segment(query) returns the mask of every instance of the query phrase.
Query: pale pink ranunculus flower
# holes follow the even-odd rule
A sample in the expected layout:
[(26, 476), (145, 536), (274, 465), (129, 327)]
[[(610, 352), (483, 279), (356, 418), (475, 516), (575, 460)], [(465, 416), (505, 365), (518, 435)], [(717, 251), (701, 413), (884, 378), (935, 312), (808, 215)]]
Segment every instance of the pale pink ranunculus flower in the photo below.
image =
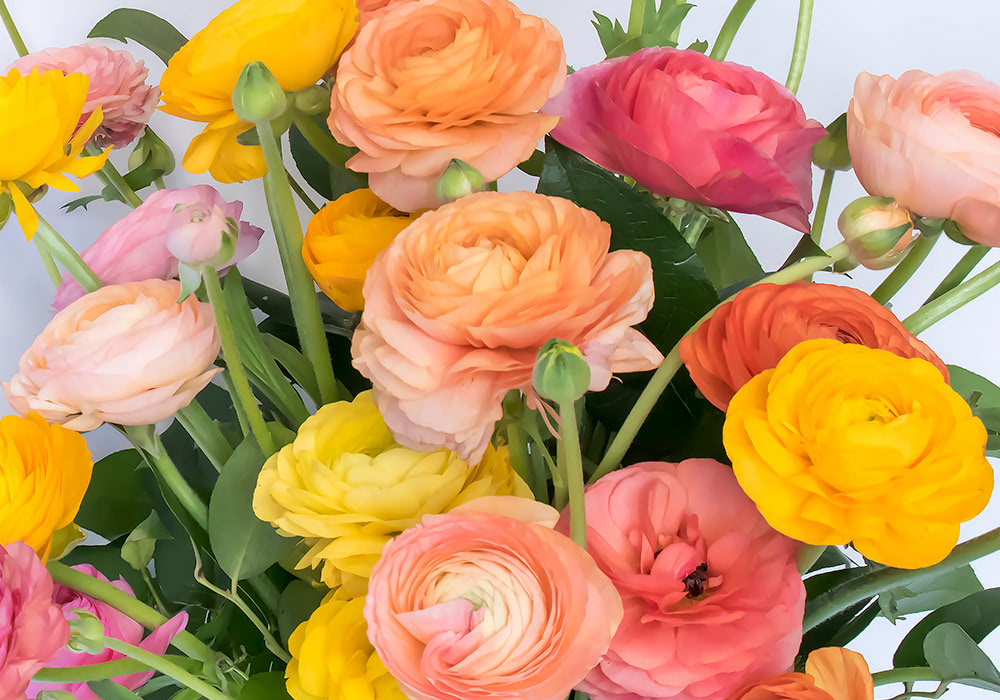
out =
[(34, 674), (54, 658), (69, 640), (70, 630), (61, 608), (53, 602), (53, 580), (33, 549), (22, 542), (16, 542), (0, 547), (0, 700), (23, 700), (30, 681)]
[(595, 214), (567, 200), (526, 192), (472, 194), (424, 215), (408, 227), (376, 259), (364, 284), (365, 309), (352, 346), (354, 365), (373, 382), (376, 405), (399, 443), (418, 449), (448, 447), (473, 464), (479, 461), (502, 414), (501, 400), (511, 390), (524, 391), (532, 408), (540, 405), (532, 387), (532, 371), (538, 350), (549, 340), (556, 337), (578, 346), (591, 369), (590, 390), (604, 390), (614, 373), (654, 369), (663, 359), (658, 350), (633, 327), (644, 320), (654, 301), (651, 263), (645, 254), (625, 249), (608, 253), (611, 229)]
[(607, 60), (571, 74), (563, 91), (550, 100), (543, 111), (561, 118), (551, 137), (606, 168), (631, 177), (655, 194), (697, 202), (713, 207), (763, 216), (805, 232), (809, 230), (808, 214), (812, 207), (812, 146), (827, 134), (818, 122), (806, 118), (802, 107), (791, 92), (764, 74), (740, 64), (716, 61), (696, 51), (656, 47), (640, 50), (631, 56)]
[[(725, 700), (751, 681), (789, 671), (801, 641), (805, 590), (795, 563), (799, 544), (773, 530), (742, 491), (730, 467), (709, 459), (690, 459), (677, 464), (655, 462), (639, 464), (608, 474), (585, 492), (589, 551), (602, 571), (615, 583), (624, 603), (624, 617), (607, 654), (578, 687), (595, 700)], [(557, 530), (569, 531), (568, 511), (564, 511)]]
[(857, 78), (847, 116), (848, 141), (854, 170), (863, 187), (874, 196), (895, 198), (899, 205), (923, 217), (955, 219), (964, 235), (980, 244), (1000, 247), (1000, 87), (972, 72), (956, 71), (935, 75), (912, 69), (895, 78), (861, 73)]
[[(152, 194), (138, 207), (101, 234), (95, 242), (82, 251), (81, 256), (105, 284), (117, 284), (142, 281), (148, 279), (170, 279), (178, 275), (178, 258), (168, 250), (167, 240), (177, 221), (174, 215), (177, 208), (191, 206), (209, 210), (220, 208), (225, 215), (240, 223), (235, 253), (226, 266), (237, 264), (254, 252), (264, 231), (246, 221), (240, 221), (244, 205), (239, 201), (227, 202), (215, 188), (209, 185), (199, 185), (181, 189), (165, 189)], [(79, 284), (67, 273), (57, 291), (54, 304), (55, 309), (60, 310), (85, 294)]]
[(151, 424), (169, 417), (188, 404), (220, 369), (213, 365), (221, 345), (212, 307), (191, 296), (178, 304), (181, 289), (179, 281), (152, 280), (104, 287), (83, 297), (56, 314), (20, 360), (18, 373), (2, 386), (13, 409), (23, 415), (35, 410), (46, 420), (79, 431), (91, 430), (106, 422), (127, 425)]
[[(383, 663), (408, 697), (414, 700), (507, 700), (514, 697), (535, 700), (562, 700), (604, 654), (621, 618), (621, 601), (613, 586), (582, 547), (540, 522), (553, 519), (557, 512), (547, 506), (508, 496), (514, 506), (508, 511), (500, 499), (491, 499), (480, 512), (475, 500), (448, 514), (429, 516), (385, 546), (369, 582), (365, 608), (369, 638)], [(498, 514), (507, 511), (525, 520)]]
[(148, 71), (142, 60), (137, 60), (127, 50), (113, 50), (97, 44), (83, 44), (62, 48), (51, 48), (32, 53), (18, 59), (9, 66), (8, 70), (15, 68), (25, 75), (36, 67), (40, 72), (59, 70), (65, 74), (76, 73), (87, 75), (90, 79), (88, 92), (79, 124), (83, 124), (98, 107), (102, 110), (103, 120), (92, 137), (92, 142), (102, 148), (108, 147), (121, 148), (135, 140), (144, 130), (160, 99), (160, 88), (146, 83)]
[[(174, 637), (185, 628), (188, 617), (186, 612), (179, 613), (144, 638), (145, 632), (140, 624), (106, 603), (89, 597), (65, 586), (57, 584), (54, 589), (53, 602), (60, 607), (66, 619), (74, 619), (76, 611), (81, 610), (94, 616), (102, 623), (107, 637), (123, 641), (155, 654), (163, 654)], [(49, 668), (66, 668), (107, 662), (125, 658), (122, 654), (106, 649), (99, 654), (77, 653), (64, 648), (45, 664)], [(26, 696), (33, 699), (42, 690), (58, 690), (69, 692), (77, 700), (99, 700), (97, 695), (90, 690), (85, 682), (75, 683), (51, 683), (31, 682)], [(123, 578), (112, 582), (91, 565), (83, 564), (71, 568), (109, 584), (122, 592), (134, 597), (134, 591)], [(150, 672), (112, 678), (115, 683), (133, 691), (145, 684), (155, 674)]]
[(166, 243), (168, 251), (181, 263), (196, 268), (210, 264), (216, 266), (228, 262), (228, 258), (224, 260), (220, 260), (224, 240), (229, 234), (229, 219), (223, 209), (216, 204), (210, 207), (194, 204), (177, 207), (172, 218)]

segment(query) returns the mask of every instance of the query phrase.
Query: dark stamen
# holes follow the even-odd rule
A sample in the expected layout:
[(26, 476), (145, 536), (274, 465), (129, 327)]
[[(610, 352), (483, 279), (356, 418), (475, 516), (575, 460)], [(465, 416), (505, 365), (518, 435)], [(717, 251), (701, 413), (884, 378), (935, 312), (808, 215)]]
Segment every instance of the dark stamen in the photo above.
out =
[(696, 598), (704, 593), (705, 585), (709, 579), (707, 572), (707, 563), (702, 563), (693, 571), (682, 580), (685, 586), (687, 597)]

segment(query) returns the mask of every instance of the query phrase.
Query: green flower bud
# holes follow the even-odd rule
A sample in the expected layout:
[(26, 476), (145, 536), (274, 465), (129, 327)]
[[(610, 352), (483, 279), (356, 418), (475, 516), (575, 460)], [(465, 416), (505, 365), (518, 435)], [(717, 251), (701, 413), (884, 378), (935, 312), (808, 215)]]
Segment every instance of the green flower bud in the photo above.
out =
[(69, 621), (71, 636), (67, 646), (72, 651), (78, 653), (98, 654), (105, 650), (105, 631), (102, 622), (95, 616), (82, 610), (74, 610), (73, 612), (77, 617)]
[(175, 169), (176, 161), (171, 148), (151, 130), (147, 129), (143, 135), (137, 142), (128, 159), (128, 166), (130, 170), (134, 170), (144, 165), (148, 165), (152, 170), (160, 172), (160, 177), (170, 174)]
[(826, 127), (828, 132), (827, 136), (815, 144), (813, 148), (813, 162), (820, 168), (824, 170), (850, 170), (852, 166), (850, 152), (848, 147), (846, 123), (847, 116), (845, 112)]
[(285, 113), (288, 101), (286, 96), (280, 85), (264, 63), (258, 61), (247, 64), (239, 78), (233, 93), (233, 106), (238, 117), (244, 121), (254, 123), (269, 121), (276, 119)]
[(538, 353), (533, 372), (533, 380), (534, 388), (540, 396), (558, 403), (576, 401), (586, 393), (590, 382), (590, 368), (579, 349), (570, 343), (557, 339), (552, 339), (545, 344)]
[(898, 206), (893, 198), (863, 197), (853, 202), (845, 208), (838, 221), (838, 226), (852, 254), (860, 264), (869, 269), (878, 270), (894, 266), (902, 257), (908, 248), (916, 239), (912, 218), (909, 211)]
[(294, 94), (294, 104), (295, 108), (299, 113), (310, 116), (324, 114), (328, 114), (331, 109), (331, 89), (320, 85), (314, 85), (299, 91)]
[(75, 697), (67, 691), (57, 690), (41, 690), (36, 696), (35, 700), (75, 700)]
[(484, 178), (478, 170), (464, 161), (453, 158), (437, 182), (437, 198), (443, 202), (450, 202), (472, 193), (483, 191), (485, 187)]
[(6, 223), (12, 211), (12, 200), (10, 194), (4, 191), (0, 196), (0, 228), (2, 228)]

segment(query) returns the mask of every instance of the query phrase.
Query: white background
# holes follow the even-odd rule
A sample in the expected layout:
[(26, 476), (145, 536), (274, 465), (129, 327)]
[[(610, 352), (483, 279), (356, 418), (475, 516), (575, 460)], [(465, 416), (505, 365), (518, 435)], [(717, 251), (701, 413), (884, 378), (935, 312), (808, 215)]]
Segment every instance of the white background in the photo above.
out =
[[(1000, 6), (990, 0), (817, 0), (813, 21), (813, 31), (800, 96), (808, 115), (826, 124), (845, 110), (858, 71), (894, 74), (916, 67), (933, 73), (970, 68), (1000, 83), (995, 30), (1000, 19)], [(151, 11), (168, 19), (188, 37), (230, 3), (222, 0), (6, 0), (30, 49), (81, 43), (91, 27), (110, 10), (123, 4)], [(52, 290), (32, 245), (26, 243), (17, 225), (10, 223), (0, 237), (0, 378), (7, 379), (16, 371), (17, 360), (49, 318)], [(994, 318), (1000, 291), (972, 303), (921, 335), (947, 362), (962, 365), (1000, 383), (1000, 368), (994, 348), (1000, 337)], [(791, 53), (798, 4), (796, 0), (761, 0), (750, 14), (727, 57), (784, 81)], [(523, 10), (547, 17), (563, 32), (570, 64), (579, 69), (604, 57), (590, 22), (590, 9), (626, 21), (628, 0), (516, 0)], [(123, 204), (97, 202), (86, 212), (63, 213), (58, 207), (75, 196), (52, 191), (40, 206), (46, 218), (79, 249), (93, 241), (100, 232), (128, 211)], [(965, 251), (946, 239), (895, 302), (894, 310), (902, 317), (914, 310)], [(779, 265), (798, 238), (798, 233), (761, 219), (746, 217), (740, 219), (767, 269)], [(873, 671), (891, 667), (891, 653), (912, 621), (893, 627), (881, 619), (851, 646), (867, 655)], [(713, 41), (732, 3), (728, 0), (705, 0), (688, 15), (680, 45), (699, 39)], [(246, 276), (278, 286), (280, 273), (275, 246), (266, 235), (264, 245), (241, 268)], [(844, 204), (863, 193), (851, 173), (841, 173), (835, 184), (824, 240), (825, 248), (837, 242), (835, 219)], [(228, 198), (241, 198), (246, 204), (246, 217), (267, 229), (267, 219), (259, 182), (220, 187)], [(195, 126), (159, 113), (152, 123), (181, 156)], [(119, 437), (104, 428), (88, 435), (95, 458), (119, 447)], [(1000, 507), (994, 505), (964, 529), (965, 537), (982, 532), (1000, 523)], [(975, 565), (986, 587), (1000, 586), (1000, 556)], [(173, 187), (210, 182), (209, 178), (178, 171), (166, 180)], [(883, 275), (861, 271), (849, 282), (870, 291)], [(987, 698), (986, 692), (955, 686), (947, 698)], [(142, 48), (132, 45), (157, 78), (163, 65)], [(16, 54), (0, 36), (0, 65), (12, 61)], [(994, 658), (1000, 659), (1000, 634), (983, 644)], [(512, 178), (503, 189), (517, 188), (526, 181)], [(84, 194), (97, 190), (97, 182), (83, 183)], [(0, 414), (11, 412), (1, 399)]]

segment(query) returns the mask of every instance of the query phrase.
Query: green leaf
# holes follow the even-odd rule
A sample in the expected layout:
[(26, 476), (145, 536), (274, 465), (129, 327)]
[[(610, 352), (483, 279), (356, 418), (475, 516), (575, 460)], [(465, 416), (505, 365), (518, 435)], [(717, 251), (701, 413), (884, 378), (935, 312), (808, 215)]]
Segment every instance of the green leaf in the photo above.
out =
[(625, 29), (617, 19), (613, 21), (609, 18), (595, 11), (593, 13), (595, 18), (592, 23), (596, 30), (603, 49), (606, 55), (610, 55), (615, 49), (627, 40), (627, 33)]
[(303, 388), (316, 405), (322, 405), (318, 384), (309, 361), (298, 349), (271, 334), (263, 334), (262, 338), (264, 345), (273, 355), (280, 366), (284, 368), (299, 386)]
[(257, 674), (250, 678), (235, 700), (290, 700), (285, 684), (284, 674), (279, 671)]
[(103, 700), (141, 700), (140, 696), (109, 679), (92, 681), (87, 684), (90, 690)]
[(906, 636), (897, 649), (893, 658), (893, 665), (898, 668), (928, 665), (924, 652), (924, 640), (933, 629), (943, 623), (950, 622), (958, 624), (977, 643), (981, 642), (988, 634), (1000, 624), (1000, 588), (991, 588), (971, 594), (961, 600), (942, 607), (923, 618)]
[(702, 262), (709, 278), (718, 290), (724, 290), (735, 285), (755, 282), (764, 276), (764, 272), (754, 253), (746, 241), (743, 233), (734, 220), (722, 221), (713, 218), (708, 228), (700, 237), (696, 245), (695, 251)]
[(839, 547), (835, 546), (827, 546), (823, 553), (810, 569), (810, 573), (816, 572), (827, 569), (849, 567), (855, 566), (853, 562), (847, 557)]
[(959, 366), (949, 365), (950, 381), (952, 388), (962, 396), (973, 410), (973, 414), (982, 420), (986, 428), (988, 438), (986, 455), (991, 456), (1000, 456), (1000, 387), (983, 377)]
[(324, 590), (317, 589), (305, 581), (295, 580), (286, 587), (279, 598), (277, 613), (276, 612), (279, 631), (282, 640), (286, 645), (289, 638), (294, 631), (302, 622), (306, 621), (319, 606), (326, 594)]
[(167, 21), (144, 10), (122, 8), (114, 10), (97, 23), (87, 36), (91, 38), (100, 37), (110, 38), (125, 42), (131, 39), (146, 47), (166, 64), (177, 50), (187, 42), (187, 38)]
[(826, 254), (824, 250), (813, 241), (809, 234), (804, 234), (779, 269), (783, 269), (806, 258), (820, 256)]
[[(693, 5), (688, 3), (671, 0), (661, 0), (658, 9), (654, 0), (648, 0), (646, 7), (642, 31), (638, 37), (630, 38), (617, 22), (608, 30), (609, 23), (598, 25), (602, 18), (597, 14), (598, 21), (594, 23), (609, 58), (631, 55), (640, 49), (659, 46), (676, 47), (680, 26)], [(619, 41), (618, 45), (608, 50), (602, 31), (606, 34), (608, 43)]]
[[(224, 466), (211, 499), (209, 511), (209, 534), (212, 550), (221, 568), (235, 581), (253, 577), (263, 572), (294, 548), (295, 540), (279, 536), (271, 524), (259, 520), (253, 512), (252, 501), (259, 473), (266, 459), (252, 434), (239, 445)], [(282, 446), (294, 440), (294, 433), (273, 422), (269, 427), (277, 445)]]
[[(348, 192), (367, 187), (368, 182), (367, 175), (349, 170), (345, 167), (333, 166), (318, 152), (312, 147), (294, 123), (289, 130), (289, 138), (290, 150), (297, 169), (309, 185), (324, 198), (331, 201)], [(328, 128), (321, 118), (315, 121), (324, 129)]]
[(61, 207), (68, 213), (80, 208), (87, 210), (87, 207), (93, 202), (104, 199), (103, 195), (89, 195), (70, 201)]
[(966, 565), (957, 569), (943, 573), (913, 585), (894, 588), (879, 595), (878, 600), (883, 616), (894, 623), (902, 616), (915, 613), (930, 611), (960, 600), (973, 593), (984, 590), (971, 566)]
[(691, 50), (704, 54), (708, 51), (709, 47), (708, 41), (704, 40), (698, 40), (691, 43), (686, 49)]
[(75, 520), (78, 525), (109, 540), (115, 539), (130, 532), (149, 515), (153, 508), (152, 502), (148, 496), (151, 480), (144, 477), (140, 467), (142, 460), (137, 450), (129, 449), (114, 453), (102, 459), (95, 464), (88, 490)]
[[(805, 633), (799, 651), (800, 666), (811, 651), (827, 646), (843, 646), (858, 636), (878, 616), (880, 609), (873, 596), (858, 602)], [(804, 580), (806, 591), (807, 608), (820, 595), (836, 586), (871, 572), (871, 566), (853, 566), (812, 575)]]
[(923, 649), (928, 665), (942, 676), (945, 681), (952, 680), (968, 685), (994, 690), (1000, 690), (1000, 673), (986, 654), (961, 626), (951, 622), (941, 624), (929, 632), (924, 640)]
[(170, 534), (161, 521), (157, 513), (154, 511), (129, 534), (121, 548), (121, 558), (138, 571), (146, 569), (152, 559), (157, 541), (171, 538)]

